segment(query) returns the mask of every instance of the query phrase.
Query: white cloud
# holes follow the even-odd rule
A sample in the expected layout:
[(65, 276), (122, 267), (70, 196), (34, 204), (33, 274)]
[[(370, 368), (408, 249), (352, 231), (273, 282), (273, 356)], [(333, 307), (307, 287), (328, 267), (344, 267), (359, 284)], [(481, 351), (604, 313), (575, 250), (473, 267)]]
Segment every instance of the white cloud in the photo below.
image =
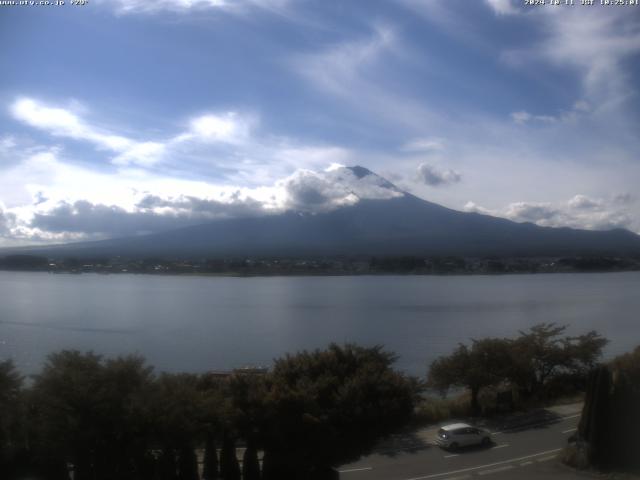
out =
[(0, 154), (5, 154), (10, 151), (15, 147), (16, 147), (16, 142), (13, 136), (9, 135), (5, 135), (5, 136), (0, 137)]
[(640, 222), (635, 221), (628, 211), (621, 209), (615, 200), (616, 196), (610, 201), (589, 198), (584, 195), (576, 195), (566, 202), (556, 204), (549, 202), (514, 202), (503, 208), (489, 209), (482, 207), (469, 200), (464, 207), (465, 211), (478, 213), (507, 218), (517, 222), (530, 222), (541, 226), (556, 227), (567, 227), (592, 230), (607, 230), (617, 228), (630, 229), (640, 233)]
[(597, 209), (602, 206), (602, 201), (592, 199), (584, 195), (576, 195), (568, 201), (568, 206), (574, 209), (588, 210)]
[(11, 229), (15, 223), (15, 215), (9, 212), (5, 212), (5, 208), (0, 204), (0, 236), (6, 235), (10, 233)]
[(436, 152), (444, 150), (445, 146), (445, 141), (441, 138), (419, 138), (410, 141), (404, 144), (400, 149), (405, 152), (416, 153), (416, 152), (425, 153)]
[(116, 205), (95, 204), (84, 200), (78, 200), (72, 203), (61, 201), (53, 208), (45, 212), (36, 212), (27, 226), (32, 229), (53, 234), (78, 234), (87, 237), (107, 237), (136, 235), (174, 229), (223, 218), (265, 215), (266, 211), (261, 203), (253, 199), (241, 199), (239, 192), (227, 199), (217, 200), (182, 195), (174, 198), (164, 198), (153, 195), (145, 195), (131, 212)]
[[(606, 165), (592, 169), (581, 168), (582, 157), (574, 162), (564, 154), (557, 157), (567, 161), (554, 163), (538, 152), (529, 152), (531, 137), (514, 138), (514, 132), (524, 130), (513, 125), (493, 124), (482, 119), (461, 125), (460, 131), (473, 132), (474, 137), (436, 137), (430, 128), (427, 134), (407, 132), (403, 138), (412, 139), (391, 155), (351, 150), (333, 145), (310, 145), (280, 137), (266, 136), (256, 126), (258, 116), (222, 111), (201, 111), (159, 138), (145, 138), (139, 134), (119, 135), (119, 131), (103, 129), (88, 121), (89, 115), (72, 105), (67, 108), (46, 105), (34, 100), (37, 106), (52, 110), (63, 110), (69, 114), (57, 132), (41, 120), (49, 114), (20, 121), (61, 138), (72, 138), (89, 142), (97, 148), (96, 158), (104, 157), (114, 164), (101, 172), (75, 165), (69, 148), (47, 148), (20, 144), (24, 138), (6, 135), (0, 139), (0, 193), (7, 206), (4, 212), (15, 215), (16, 222), (11, 228), (11, 235), (25, 239), (83, 239), (80, 232), (51, 232), (29, 226), (35, 214), (46, 215), (62, 205), (75, 206), (77, 202), (87, 201), (94, 207), (81, 210), (84, 216), (101, 214), (131, 219), (137, 216), (156, 226), (163, 222), (147, 219), (150, 214), (174, 216), (176, 227), (191, 219), (187, 212), (198, 207), (185, 196), (192, 197), (215, 209), (220, 201), (220, 212), (235, 216), (243, 207), (230, 205), (234, 192), (239, 191), (243, 202), (258, 202), (263, 212), (277, 212), (294, 207), (306, 211), (323, 211), (389, 192), (359, 181), (347, 189), (335, 188), (337, 180), (322, 173), (330, 164), (338, 164), (329, 171), (340, 171), (340, 165), (352, 165), (366, 160), (366, 164), (383, 168), (384, 174), (401, 172), (403, 178), (415, 181), (406, 188), (416, 188), (433, 201), (450, 206), (460, 205), (459, 189), (428, 188), (429, 183), (443, 185), (460, 181), (460, 172), (436, 167), (444, 164), (440, 154), (445, 150), (465, 176), (464, 196), (482, 198), (482, 203), (494, 208), (490, 210), (471, 203), (465, 206), (465, 210), (556, 226), (566, 225), (593, 228), (622, 225), (640, 232), (639, 218), (629, 196), (620, 195), (614, 200), (611, 191), (632, 191), (637, 171), (616, 160), (616, 151), (606, 155)], [(546, 206), (560, 213), (553, 216), (535, 212), (539, 205), (524, 205), (500, 208), (512, 199), (514, 190), (523, 197), (553, 200)], [(603, 202), (602, 208), (585, 209), (571, 208), (565, 191), (587, 192)], [(97, 140), (93, 133), (106, 137), (126, 138), (129, 148), (117, 151), (107, 142)], [(142, 213), (141, 199), (151, 194), (166, 204)], [(285, 185), (281, 179), (289, 178), (299, 168), (321, 173), (297, 178)], [(429, 159), (422, 170), (421, 187), (416, 187), (416, 163)], [(589, 100), (574, 106), (576, 112), (593, 111)], [(535, 195), (543, 184), (546, 196)], [(209, 178), (203, 181), (181, 180), (185, 178)], [(478, 136), (492, 139), (478, 143)]]
[(430, 186), (441, 186), (448, 185), (460, 182), (462, 178), (461, 174), (452, 169), (441, 170), (434, 166), (422, 162), (417, 169), (418, 179), (423, 183)]
[(587, 112), (591, 111), (591, 105), (585, 100), (579, 100), (575, 102), (573, 106), (573, 110), (577, 112)]
[(527, 122), (532, 118), (531, 114), (525, 111), (517, 111), (519, 112), (515, 112), (511, 113), (511, 117), (514, 122), (518, 124), (523, 124)]
[(522, 125), (532, 122), (538, 122), (544, 124), (567, 123), (577, 121), (582, 116), (588, 114), (591, 110), (591, 106), (586, 100), (577, 100), (569, 111), (562, 111), (556, 115), (535, 115), (523, 110), (511, 113), (510, 116), (515, 124)]
[(166, 153), (166, 145), (156, 142), (142, 142), (136, 144), (122, 153), (114, 157), (111, 161), (116, 165), (125, 165), (136, 164), (145, 167), (149, 167), (155, 164)]
[(501, 15), (505, 15), (518, 13), (518, 9), (514, 5), (511, 0), (486, 0), (487, 4), (494, 10), (496, 14)]
[(519, 111), (517, 112), (513, 112), (511, 115), (512, 120), (517, 124), (523, 125), (528, 122), (533, 120), (545, 123), (554, 123), (560, 120), (554, 116), (548, 115), (533, 115), (528, 112), (524, 111)]
[[(89, 142), (97, 148), (97, 158), (101, 159), (101, 152), (107, 150), (106, 160), (117, 168), (117, 174), (124, 179), (132, 180), (136, 176), (143, 184), (150, 171), (172, 175), (211, 177), (218, 179), (216, 183), (230, 186), (253, 185), (255, 189), (265, 185), (271, 185), (300, 168), (323, 169), (333, 163), (342, 165), (354, 163), (353, 153), (349, 150), (338, 146), (301, 144), (282, 137), (261, 136), (255, 129), (259, 122), (257, 114), (229, 112), (205, 112), (188, 119), (180, 129), (159, 139), (129, 138), (98, 127), (70, 109), (50, 106), (33, 99), (18, 99), (10, 106), (14, 117), (28, 125), (45, 131), (54, 136)], [(32, 169), (36, 158), (57, 158), (57, 151), (46, 149), (40, 157), (27, 156), (23, 147), (21, 155), (2, 155), (6, 158), (23, 156), (22, 161)], [(0, 147), (6, 144), (6, 150), (15, 147), (14, 138), (6, 136)], [(58, 162), (55, 171), (68, 168), (67, 162)], [(106, 203), (91, 196), (78, 197), (91, 200), (97, 204)], [(112, 138), (120, 138), (121, 142), (112, 142)], [(78, 199), (66, 199), (71, 203)], [(83, 187), (79, 185), (73, 191)]]
[[(138, 140), (114, 133), (93, 124), (67, 108), (53, 107), (31, 98), (17, 98), (11, 106), (10, 110), (14, 118), (30, 126), (44, 131), (56, 137), (64, 137), (91, 143), (99, 150), (106, 150), (115, 154), (109, 160), (116, 165), (135, 165), (147, 168), (151, 167), (163, 160), (170, 153), (186, 144), (240, 144), (248, 140), (256, 120), (253, 116), (243, 116), (236, 112), (206, 113), (195, 117), (190, 120), (186, 131), (164, 139), (148, 140)], [(3, 143), (12, 141), (8, 136)]]
[[(560, 65), (572, 65), (583, 72), (584, 84), (589, 95), (596, 98), (602, 95), (615, 96), (628, 93), (629, 86), (623, 84), (625, 76), (622, 67), (623, 59), (640, 52), (640, 25), (635, 17), (620, 9), (602, 8), (574, 8), (567, 12), (557, 12), (547, 15), (552, 36), (545, 44), (544, 53), (546, 57)], [(620, 88), (624, 88), (623, 92), (615, 92)]]
[(114, 162), (118, 164), (139, 163), (146, 166), (150, 166), (159, 160), (159, 155), (165, 150), (161, 144), (154, 142), (139, 142), (127, 137), (115, 134), (92, 124), (83, 119), (69, 109), (49, 106), (37, 100), (29, 98), (19, 98), (14, 101), (10, 108), (12, 115), (18, 120), (23, 122), (32, 127), (37, 128), (57, 137), (65, 137), (91, 143), (101, 150), (108, 150), (117, 154), (114, 158)]
[[(191, 123), (191, 128), (195, 135), (206, 139), (219, 140), (226, 140), (232, 138), (236, 133), (236, 126), (232, 118), (223, 118), (212, 115), (206, 115), (195, 119)], [(229, 117), (233, 117), (233, 114), (229, 114)]]
[(191, 119), (189, 123), (189, 130), (173, 139), (174, 142), (180, 142), (192, 140), (207, 142), (240, 143), (246, 140), (250, 135), (252, 126), (255, 122), (255, 119), (241, 116), (236, 112), (226, 112), (221, 114), (215, 114), (209, 113)]
[(340, 96), (346, 96), (357, 93), (349, 87), (362, 81), (361, 75), (367, 68), (375, 66), (383, 54), (392, 51), (395, 47), (396, 38), (394, 32), (388, 27), (377, 26), (372, 37), (366, 39), (347, 42), (334, 46), (323, 52), (306, 55), (299, 58), (293, 63), (297, 70), (317, 86)]
[(244, 182), (222, 185), (203, 181), (183, 180), (138, 169), (130, 166), (113, 171), (97, 171), (70, 163), (61, 149), (40, 147), (36, 150), (19, 145), (7, 153), (18, 160), (14, 165), (0, 170), (0, 190), (3, 199), (9, 206), (0, 205), (0, 244), (60, 242), (144, 233), (181, 227), (220, 218), (270, 214), (291, 209), (307, 212), (327, 211), (345, 205), (350, 205), (365, 199), (390, 198), (403, 194), (378, 176), (335, 165), (335, 160), (347, 160), (348, 152), (340, 149), (304, 147), (283, 150), (292, 163), (305, 155), (310, 157), (309, 163), (323, 163), (321, 171), (299, 170), (270, 184), (268, 177), (262, 185), (250, 188)]
[(624, 9), (595, 5), (587, 8), (541, 8), (528, 10), (529, 18), (536, 20), (543, 30), (543, 37), (534, 47), (514, 50), (508, 49), (502, 53), (502, 58), (514, 66), (529, 66), (532, 62), (541, 60), (562, 69), (572, 68), (578, 75), (584, 98), (575, 103), (570, 111), (584, 113), (622, 107), (626, 99), (637, 90), (629, 81), (625, 65), (625, 61), (640, 52), (640, 26), (635, 15)]
[(304, 159), (304, 164), (305, 168), (320, 169), (329, 163), (330, 167), (334, 165), (342, 166), (354, 162), (353, 153), (343, 147), (329, 146), (324, 147), (312, 146), (297, 146), (284, 144), (277, 149), (277, 159), (291, 166), (295, 169), (294, 165), (299, 165), (301, 160)]
[(118, 151), (122, 151), (132, 146), (133, 142), (128, 138), (108, 133), (86, 123), (70, 110), (57, 107), (51, 107), (31, 98), (19, 98), (10, 106), (10, 111), (15, 118), (31, 126), (45, 131), (55, 136), (67, 137), (91, 142), (102, 148)]
[(542, 225), (548, 225), (553, 219), (559, 215), (559, 211), (548, 203), (538, 203), (516, 202), (509, 205), (506, 210), (505, 215), (508, 218), (515, 221), (533, 222)]
[(362, 200), (381, 199), (389, 199), (402, 196), (403, 193), (381, 177), (365, 169), (344, 167), (328, 169), (322, 172), (316, 172), (309, 170), (299, 170), (278, 184), (284, 188), (286, 195), (286, 201), (285, 208), (299, 211), (315, 213), (329, 211), (342, 206), (352, 205)]
[(290, 63), (294, 71), (304, 78), (312, 86), (334, 97), (343, 104), (347, 102), (352, 109), (366, 113), (372, 122), (378, 121), (387, 126), (392, 124), (409, 130), (409, 134), (421, 132), (434, 121), (434, 116), (417, 101), (399, 92), (395, 83), (386, 84), (380, 72), (388, 73), (385, 60), (406, 58), (408, 49), (402, 44), (395, 30), (388, 24), (372, 25), (372, 33), (367, 36), (332, 45), (321, 51), (295, 56)]
[(487, 215), (495, 215), (495, 213), (471, 201), (469, 201), (463, 206), (463, 210), (466, 212), (477, 213)]
[(623, 205), (629, 205), (635, 203), (636, 199), (637, 198), (633, 195), (629, 193), (620, 193), (622, 194), (617, 194), (613, 196), (612, 200), (614, 204)]
[[(0, 235), (9, 238), (41, 242), (79, 240), (141, 234), (177, 228), (218, 219), (265, 215), (291, 210), (312, 213), (324, 212), (369, 199), (385, 199), (403, 196), (401, 192), (383, 179), (365, 170), (342, 167), (326, 171), (300, 170), (272, 186), (259, 189), (233, 188), (222, 189), (205, 185), (198, 192), (197, 184), (184, 182), (173, 189), (174, 195), (162, 184), (162, 178), (139, 186), (144, 192), (125, 184), (121, 177), (116, 194), (110, 199), (93, 194), (96, 201), (55, 195), (42, 201), (34, 201), (31, 206), (16, 209), (20, 216), (9, 213), (20, 220), (8, 227), (7, 213), (0, 217), (3, 229)], [(187, 195), (176, 192), (189, 186), (197, 194)], [(51, 157), (50, 169), (65, 168)], [(92, 183), (98, 190), (102, 186), (96, 177)], [(56, 193), (54, 189), (47, 189), (47, 195)]]
[(151, 1), (145, 0), (94, 0), (99, 4), (104, 5), (115, 10), (119, 14), (155, 14), (163, 12), (176, 13), (186, 13), (195, 11), (214, 10), (239, 13), (251, 8), (257, 8), (267, 10), (280, 11), (286, 8), (291, 0), (155, 0)]

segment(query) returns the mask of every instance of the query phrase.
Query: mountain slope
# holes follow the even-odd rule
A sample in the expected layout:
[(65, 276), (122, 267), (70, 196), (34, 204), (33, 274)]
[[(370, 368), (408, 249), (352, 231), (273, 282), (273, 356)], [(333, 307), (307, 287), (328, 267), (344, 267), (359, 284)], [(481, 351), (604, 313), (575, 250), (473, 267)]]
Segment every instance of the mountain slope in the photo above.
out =
[(626, 230), (596, 231), (542, 227), (528, 223), (517, 223), (491, 216), (455, 211), (402, 192), (390, 183), (361, 167), (352, 167), (351, 171), (360, 179), (372, 174), (376, 184), (399, 193), (391, 198), (362, 200), (326, 213), (315, 214), (291, 212), (260, 217), (219, 220), (205, 224), (144, 236), (63, 245), (29, 250), (33, 252), (53, 256), (102, 256), (191, 258), (213, 256), (286, 256), (366, 255), (550, 256), (599, 254), (606, 255), (640, 255), (640, 237)]

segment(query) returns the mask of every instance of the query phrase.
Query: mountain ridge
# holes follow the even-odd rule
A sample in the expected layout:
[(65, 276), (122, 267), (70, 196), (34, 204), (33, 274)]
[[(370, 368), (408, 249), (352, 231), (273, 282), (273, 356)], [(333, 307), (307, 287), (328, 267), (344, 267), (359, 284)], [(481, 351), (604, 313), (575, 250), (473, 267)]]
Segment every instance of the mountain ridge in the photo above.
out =
[[(363, 167), (343, 167), (357, 178), (354, 188), (359, 201), (326, 212), (312, 213), (289, 210), (282, 213), (251, 217), (222, 219), (196, 225), (146, 235), (41, 247), (24, 247), (19, 251), (53, 257), (58, 256), (94, 257), (99, 256), (189, 258), (242, 256), (249, 257), (297, 257), (355, 255), (399, 256), (403, 255), (440, 256), (521, 256), (526, 257), (576, 255), (640, 255), (640, 236), (623, 229), (596, 231), (538, 226), (532, 223), (518, 223), (502, 218), (477, 213), (457, 211), (422, 199), (400, 189), (387, 180)], [(386, 198), (365, 198), (370, 185), (398, 193)]]

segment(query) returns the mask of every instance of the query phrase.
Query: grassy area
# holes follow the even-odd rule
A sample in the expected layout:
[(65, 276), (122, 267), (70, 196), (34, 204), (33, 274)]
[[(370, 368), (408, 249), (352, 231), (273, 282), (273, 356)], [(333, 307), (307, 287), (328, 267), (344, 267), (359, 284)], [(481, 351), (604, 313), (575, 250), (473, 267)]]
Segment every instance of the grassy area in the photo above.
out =
[[(449, 397), (444, 397), (429, 395), (425, 395), (416, 407), (412, 424), (416, 426), (425, 426), (435, 424), (449, 420), (464, 419), (472, 416), (470, 394), (465, 391)], [(579, 392), (572, 392), (558, 397), (543, 399), (529, 399), (525, 401), (514, 395), (514, 402), (513, 411), (523, 411), (557, 405), (571, 404), (583, 401), (585, 393)], [(496, 407), (496, 397), (497, 391), (493, 389), (487, 389), (481, 393), (479, 400), (483, 417), (490, 417), (502, 413), (509, 413), (504, 410), (498, 411)]]

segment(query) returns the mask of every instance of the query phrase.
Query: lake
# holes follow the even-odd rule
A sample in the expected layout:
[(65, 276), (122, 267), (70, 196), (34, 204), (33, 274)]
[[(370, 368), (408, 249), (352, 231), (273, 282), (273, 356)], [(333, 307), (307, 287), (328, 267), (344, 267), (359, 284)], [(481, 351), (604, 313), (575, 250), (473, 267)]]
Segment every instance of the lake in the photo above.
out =
[(605, 350), (608, 357), (627, 351), (640, 344), (640, 272), (593, 274), (555, 274), (487, 276), (354, 276), (332, 277), (257, 277), (253, 278), (84, 274), (80, 275), (18, 272), (0, 272), (0, 359), (13, 358), (23, 373), (37, 372), (47, 354), (62, 349), (90, 350), (105, 355), (140, 353), (158, 370), (185, 371), (225, 370), (246, 365), (270, 365), (273, 358), (302, 349), (322, 348), (331, 342), (355, 342), (365, 345), (383, 344), (400, 356), (396, 367), (413, 374), (424, 375), (429, 361), (452, 350), (458, 343), (485, 336), (511, 336), (542, 321), (569, 325), (569, 334), (580, 334), (594, 328), (612, 341)]

